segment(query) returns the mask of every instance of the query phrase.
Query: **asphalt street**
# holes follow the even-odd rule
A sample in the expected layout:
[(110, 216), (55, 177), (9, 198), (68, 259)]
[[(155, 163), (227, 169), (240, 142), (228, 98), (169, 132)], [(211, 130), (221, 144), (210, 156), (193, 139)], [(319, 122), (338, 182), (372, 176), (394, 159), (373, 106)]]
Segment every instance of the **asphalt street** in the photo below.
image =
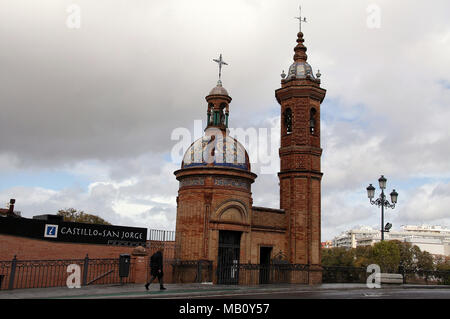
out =
[[(387, 289), (340, 289), (322, 290), (300, 291), (278, 291), (256, 292), (223, 293), (221, 294), (212, 294), (200, 296), (191, 296), (188, 298), (197, 299), (220, 299), (224, 298), (231, 299), (450, 299), (450, 289), (417, 289), (389, 288)], [(172, 297), (175, 298), (183, 298), (181, 297)]]
[(370, 299), (450, 299), (450, 286), (403, 285), (385, 286), (379, 289), (370, 289), (364, 284), (324, 284), (315, 286), (278, 284), (251, 286), (227, 285), (189, 284), (166, 284), (167, 290), (160, 291), (158, 285), (151, 286), (147, 292), (142, 284), (128, 284), (126, 285), (96, 285), (71, 289), (64, 287), (5, 290), (0, 291), (0, 299)]

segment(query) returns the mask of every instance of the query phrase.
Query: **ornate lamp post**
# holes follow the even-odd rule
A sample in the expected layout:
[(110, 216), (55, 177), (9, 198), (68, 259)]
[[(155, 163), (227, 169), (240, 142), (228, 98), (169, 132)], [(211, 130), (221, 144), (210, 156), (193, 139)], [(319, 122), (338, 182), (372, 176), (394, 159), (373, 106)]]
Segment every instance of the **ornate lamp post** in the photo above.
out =
[(397, 202), (398, 197), (398, 193), (394, 190), (390, 193), (391, 199), (392, 204), (387, 200), (383, 190), (387, 187), (386, 186), (387, 179), (382, 175), (378, 180), (381, 191), (380, 197), (373, 201), (375, 194), (375, 187), (370, 184), (367, 188), (367, 192), (370, 203), (373, 205), (381, 206), (381, 241), (385, 240), (384, 239), (384, 233), (389, 231), (392, 226), (391, 224), (387, 225), (385, 230), (384, 223), (384, 207), (394, 209)]

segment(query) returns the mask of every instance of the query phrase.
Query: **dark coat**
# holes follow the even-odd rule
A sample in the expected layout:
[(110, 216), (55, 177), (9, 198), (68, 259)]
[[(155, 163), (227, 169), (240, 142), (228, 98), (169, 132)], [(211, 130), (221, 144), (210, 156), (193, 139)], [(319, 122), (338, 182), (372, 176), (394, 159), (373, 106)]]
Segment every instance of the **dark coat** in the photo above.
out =
[(150, 258), (150, 267), (152, 271), (162, 270), (163, 268), (163, 257), (161, 252), (155, 252)]

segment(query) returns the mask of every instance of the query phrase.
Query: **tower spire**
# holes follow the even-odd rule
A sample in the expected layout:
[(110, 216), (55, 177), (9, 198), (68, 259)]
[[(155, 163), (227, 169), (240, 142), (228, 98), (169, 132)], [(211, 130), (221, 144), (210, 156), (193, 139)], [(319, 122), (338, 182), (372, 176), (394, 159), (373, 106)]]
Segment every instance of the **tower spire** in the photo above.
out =
[(305, 45), (303, 44), (304, 40), (302, 31), (297, 34), (297, 41), (296, 39), (297, 44), (295, 48), (294, 49), (295, 52), (294, 59), (295, 62), (306, 62), (307, 60), (307, 55), (306, 53), (307, 49)]
[(220, 54), (219, 59), (213, 59), (214, 62), (218, 63), (219, 69), (219, 76), (218, 85), (221, 85), (222, 84), (221, 79), (221, 73), (222, 65), (228, 65), (227, 63), (223, 61), (222, 56), (222, 54)]
[(227, 91), (222, 85), (221, 78), (221, 70), (223, 65), (229, 65), (222, 59), (222, 55), (221, 53), (218, 59), (213, 59), (214, 62), (218, 63), (219, 71), (219, 79), (216, 86), (210, 92), (206, 99), (208, 103), (207, 118), (207, 126), (205, 130), (211, 127), (217, 127), (225, 132), (228, 126), (229, 108), (229, 104), (232, 100)]
[(306, 23), (307, 22), (306, 17), (302, 17), (301, 14), (301, 6), (299, 6), (299, 17), (294, 17), (294, 18), (299, 20), (299, 32), (303, 32), (301, 30), (301, 26), (302, 22)]
[(307, 22), (306, 17), (302, 17), (301, 14), (301, 6), (299, 6), (299, 16), (294, 18), (299, 20), (299, 32), (297, 35), (297, 45), (294, 49), (295, 52), (294, 59), (295, 62), (306, 62), (307, 58), (307, 53), (306, 55), (307, 48), (303, 45), (304, 40), (303, 38), (303, 34), (301, 30), (301, 26), (302, 22)]

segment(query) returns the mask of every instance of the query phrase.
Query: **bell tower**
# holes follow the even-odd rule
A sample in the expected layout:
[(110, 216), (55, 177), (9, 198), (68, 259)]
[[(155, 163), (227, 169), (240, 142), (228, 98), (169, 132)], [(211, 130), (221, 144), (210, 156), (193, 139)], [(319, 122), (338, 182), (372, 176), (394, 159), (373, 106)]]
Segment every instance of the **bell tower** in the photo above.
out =
[(303, 32), (299, 32), (295, 49), (294, 62), (290, 67), (287, 76), (283, 71), (281, 83), (281, 87), (275, 91), (276, 98), (281, 107), (281, 137), (279, 153), (280, 159), (280, 171), (278, 175), (280, 184), (280, 208), (285, 211), (288, 219), (287, 246), (288, 250), (287, 254), (291, 263), (309, 265), (310, 272), (309, 277), (310, 284), (321, 282), (321, 188), (321, 159), (322, 151), (320, 141), (320, 106), (325, 97), (326, 90), (320, 87), (320, 75), (319, 71), (314, 77), (311, 66), (307, 62), (307, 49), (304, 45)]

